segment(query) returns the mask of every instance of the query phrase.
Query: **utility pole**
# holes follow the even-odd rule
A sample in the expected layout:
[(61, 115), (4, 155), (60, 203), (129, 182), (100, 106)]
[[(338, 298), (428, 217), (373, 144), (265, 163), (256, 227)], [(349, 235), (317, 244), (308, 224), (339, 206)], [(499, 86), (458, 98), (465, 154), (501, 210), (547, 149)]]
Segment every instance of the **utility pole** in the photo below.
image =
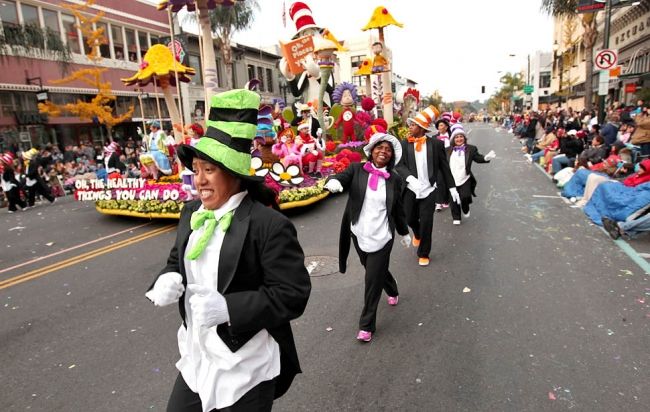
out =
[[(609, 47), (610, 28), (611, 14), (611, 0), (606, 0), (605, 20), (604, 25), (604, 33), (603, 49), (608, 49)], [(604, 123), (605, 117), (605, 102), (607, 95), (603, 96), (599, 96), (599, 107), (598, 116), (599, 124)]]

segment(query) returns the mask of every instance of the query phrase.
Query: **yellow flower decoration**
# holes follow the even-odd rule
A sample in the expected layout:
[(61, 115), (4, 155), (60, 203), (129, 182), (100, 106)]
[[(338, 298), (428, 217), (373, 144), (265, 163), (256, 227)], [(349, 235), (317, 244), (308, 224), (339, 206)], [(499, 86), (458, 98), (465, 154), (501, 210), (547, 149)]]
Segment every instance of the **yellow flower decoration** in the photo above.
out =
[(376, 29), (385, 27), (390, 25), (394, 25), (399, 27), (403, 27), (403, 24), (396, 21), (384, 6), (380, 6), (375, 9), (371, 18), (367, 25), (361, 30), (365, 31), (371, 29)]
[(367, 57), (366, 57), (359, 66), (357, 70), (356, 70), (354, 74), (355, 76), (370, 75), (372, 74), (372, 59)]
[(150, 83), (155, 79), (168, 81), (170, 85), (175, 85), (175, 71), (177, 72), (179, 81), (188, 82), (191, 80), (188, 76), (196, 74), (194, 68), (185, 66), (176, 60), (169, 48), (161, 44), (156, 44), (147, 51), (140, 66), (140, 69), (133, 77), (120, 79), (128, 86), (136, 84), (142, 87)]

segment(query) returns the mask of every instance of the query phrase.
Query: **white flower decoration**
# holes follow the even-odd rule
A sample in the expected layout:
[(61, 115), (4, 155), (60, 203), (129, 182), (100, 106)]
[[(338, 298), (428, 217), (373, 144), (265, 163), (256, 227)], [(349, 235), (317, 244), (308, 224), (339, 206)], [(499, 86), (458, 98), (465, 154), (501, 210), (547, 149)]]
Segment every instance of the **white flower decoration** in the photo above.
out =
[(285, 169), (282, 163), (277, 162), (273, 164), (271, 169), (269, 173), (274, 180), (280, 184), (284, 186), (288, 186), (297, 185), (303, 182), (304, 178), (305, 177), (301, 176), (300, 169), (297, 165), (290, 165)]
[(250, 175), (262, 176), (262, 177), (267, 175), (269, 173), (269, 169), (266, 167), (264, 167), (264, 163), (260, 157), (252, 157), (251, 162)]

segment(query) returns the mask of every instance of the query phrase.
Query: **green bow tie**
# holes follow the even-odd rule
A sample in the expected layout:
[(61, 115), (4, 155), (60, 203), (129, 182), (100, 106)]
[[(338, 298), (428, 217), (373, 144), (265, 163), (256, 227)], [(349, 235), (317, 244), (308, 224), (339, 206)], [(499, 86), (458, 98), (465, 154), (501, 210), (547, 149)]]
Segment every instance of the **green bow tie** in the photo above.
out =
[(218, 220), (215, 218), (214, 211), (210, 210), (194, 211), (190, 222), (192, 230), (197, 230), (203, 226), (207, 220), (207, 225), (205, 228), (203, 233), (193, 246), (187, 257), (190, 260), (195, 260), (202, 254), (213, 234), (218, 223), (221, 230), (225, 233), (228, 229), (232, 221), (233, 215), (233, 211), (230, 211), (225, 214)]

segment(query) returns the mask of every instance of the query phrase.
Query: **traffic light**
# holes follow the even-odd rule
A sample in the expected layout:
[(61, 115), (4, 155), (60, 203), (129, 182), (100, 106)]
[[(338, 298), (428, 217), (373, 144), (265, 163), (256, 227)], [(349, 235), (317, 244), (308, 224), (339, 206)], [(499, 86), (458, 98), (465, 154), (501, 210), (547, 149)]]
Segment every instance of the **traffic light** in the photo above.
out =
[(485, 91), (485, 86), (481, 86), (481, 93), (483, 93), (484, 95)]

